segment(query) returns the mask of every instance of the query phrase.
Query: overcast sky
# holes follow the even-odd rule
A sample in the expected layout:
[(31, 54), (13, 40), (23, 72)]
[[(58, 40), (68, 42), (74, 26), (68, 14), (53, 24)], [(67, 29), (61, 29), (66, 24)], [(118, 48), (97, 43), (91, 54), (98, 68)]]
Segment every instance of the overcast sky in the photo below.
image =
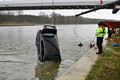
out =
[[(94, 18), (103, 19), (107, 19), (120, 20), (120, 11), (116, 14), (112, 14), (112, 10), (110, 9), (103, 9), (93, 12), (83, 15), (82, 14), (83, 17)], [(75, 9), (77, 10), (54, 10), (55, 14), (56, 13), (67, 16), (73, 15), (74, 16), (76, 14), (78, 14), (84, 11), (87, 11), (85, 10)], [(52, 11), (53, 13), (53, 10), (27, 10), (29, 11), (24, 11), (24, 14), (37, 15), (39, 15), (40, 12), (45, 12), (48, 16)]]

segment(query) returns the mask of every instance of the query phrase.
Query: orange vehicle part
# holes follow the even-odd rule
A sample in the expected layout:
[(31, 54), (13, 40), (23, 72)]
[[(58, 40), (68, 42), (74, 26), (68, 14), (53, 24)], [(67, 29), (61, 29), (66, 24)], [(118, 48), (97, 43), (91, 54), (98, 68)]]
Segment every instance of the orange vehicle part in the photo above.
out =
[(106, 21), (102, 23), (107, 27), (112, 28), (118, 28), (116, 27), (120, 28), (120, 22), (116, 21), (118, 22), (114, 21)]

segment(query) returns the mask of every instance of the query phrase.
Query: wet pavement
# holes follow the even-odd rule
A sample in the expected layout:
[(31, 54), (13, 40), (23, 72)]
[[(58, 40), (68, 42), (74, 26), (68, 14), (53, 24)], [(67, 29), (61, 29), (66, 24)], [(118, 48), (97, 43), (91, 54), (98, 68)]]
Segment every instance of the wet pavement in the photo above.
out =
[[(40, 29), (42, 25), (38, 25), (40, 26), (28, 26), (16, 27), (18, 26), (10, 27), (0, 27), (0, 80), (54, 80), (62, 74), (75, 62), (83, 55), (89, 50), (89, 43), (93, 42), (94, 33), (97, 25), (57, 25), (59, 42), (61, 55), (62, 61), (60, 62), (49, 62), (49, 61), (42, 64), (38, 64), (36, 51), (35, 40), (37, 30), (39, 30)], [(79, 42), (83, 43), (83, 46), (81, 47), (78, 46)]]

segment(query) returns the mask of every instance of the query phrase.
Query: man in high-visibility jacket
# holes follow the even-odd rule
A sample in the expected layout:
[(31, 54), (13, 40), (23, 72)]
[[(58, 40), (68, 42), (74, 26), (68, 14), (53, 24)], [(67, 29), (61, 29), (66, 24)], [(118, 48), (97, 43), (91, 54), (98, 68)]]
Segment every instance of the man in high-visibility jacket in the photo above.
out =
[(97, 38), (97, 42), (98, 52), (95, 54), (101, 54), (102, 52), (102, 47), (103, 39), (106, 33), (105, 26), (104, 27), (103, 22), (99, 22), (101, 23), (98, 23), (98, 28), (96, 30), (96, 34), (95, 34)]

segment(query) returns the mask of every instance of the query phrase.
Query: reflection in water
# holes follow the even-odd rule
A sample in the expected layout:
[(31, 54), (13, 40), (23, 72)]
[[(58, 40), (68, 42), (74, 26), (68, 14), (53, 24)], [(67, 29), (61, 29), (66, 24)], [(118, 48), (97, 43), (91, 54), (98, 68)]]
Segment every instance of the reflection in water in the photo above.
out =
[(60, 63), (61, 62), (57, 62), (47, 61), (47, 62), (40, 64), (37, 65), (35, 69), (35, 77), (36, 77), (40, 80), (55, 80), (57, 76), (58, 70)]

